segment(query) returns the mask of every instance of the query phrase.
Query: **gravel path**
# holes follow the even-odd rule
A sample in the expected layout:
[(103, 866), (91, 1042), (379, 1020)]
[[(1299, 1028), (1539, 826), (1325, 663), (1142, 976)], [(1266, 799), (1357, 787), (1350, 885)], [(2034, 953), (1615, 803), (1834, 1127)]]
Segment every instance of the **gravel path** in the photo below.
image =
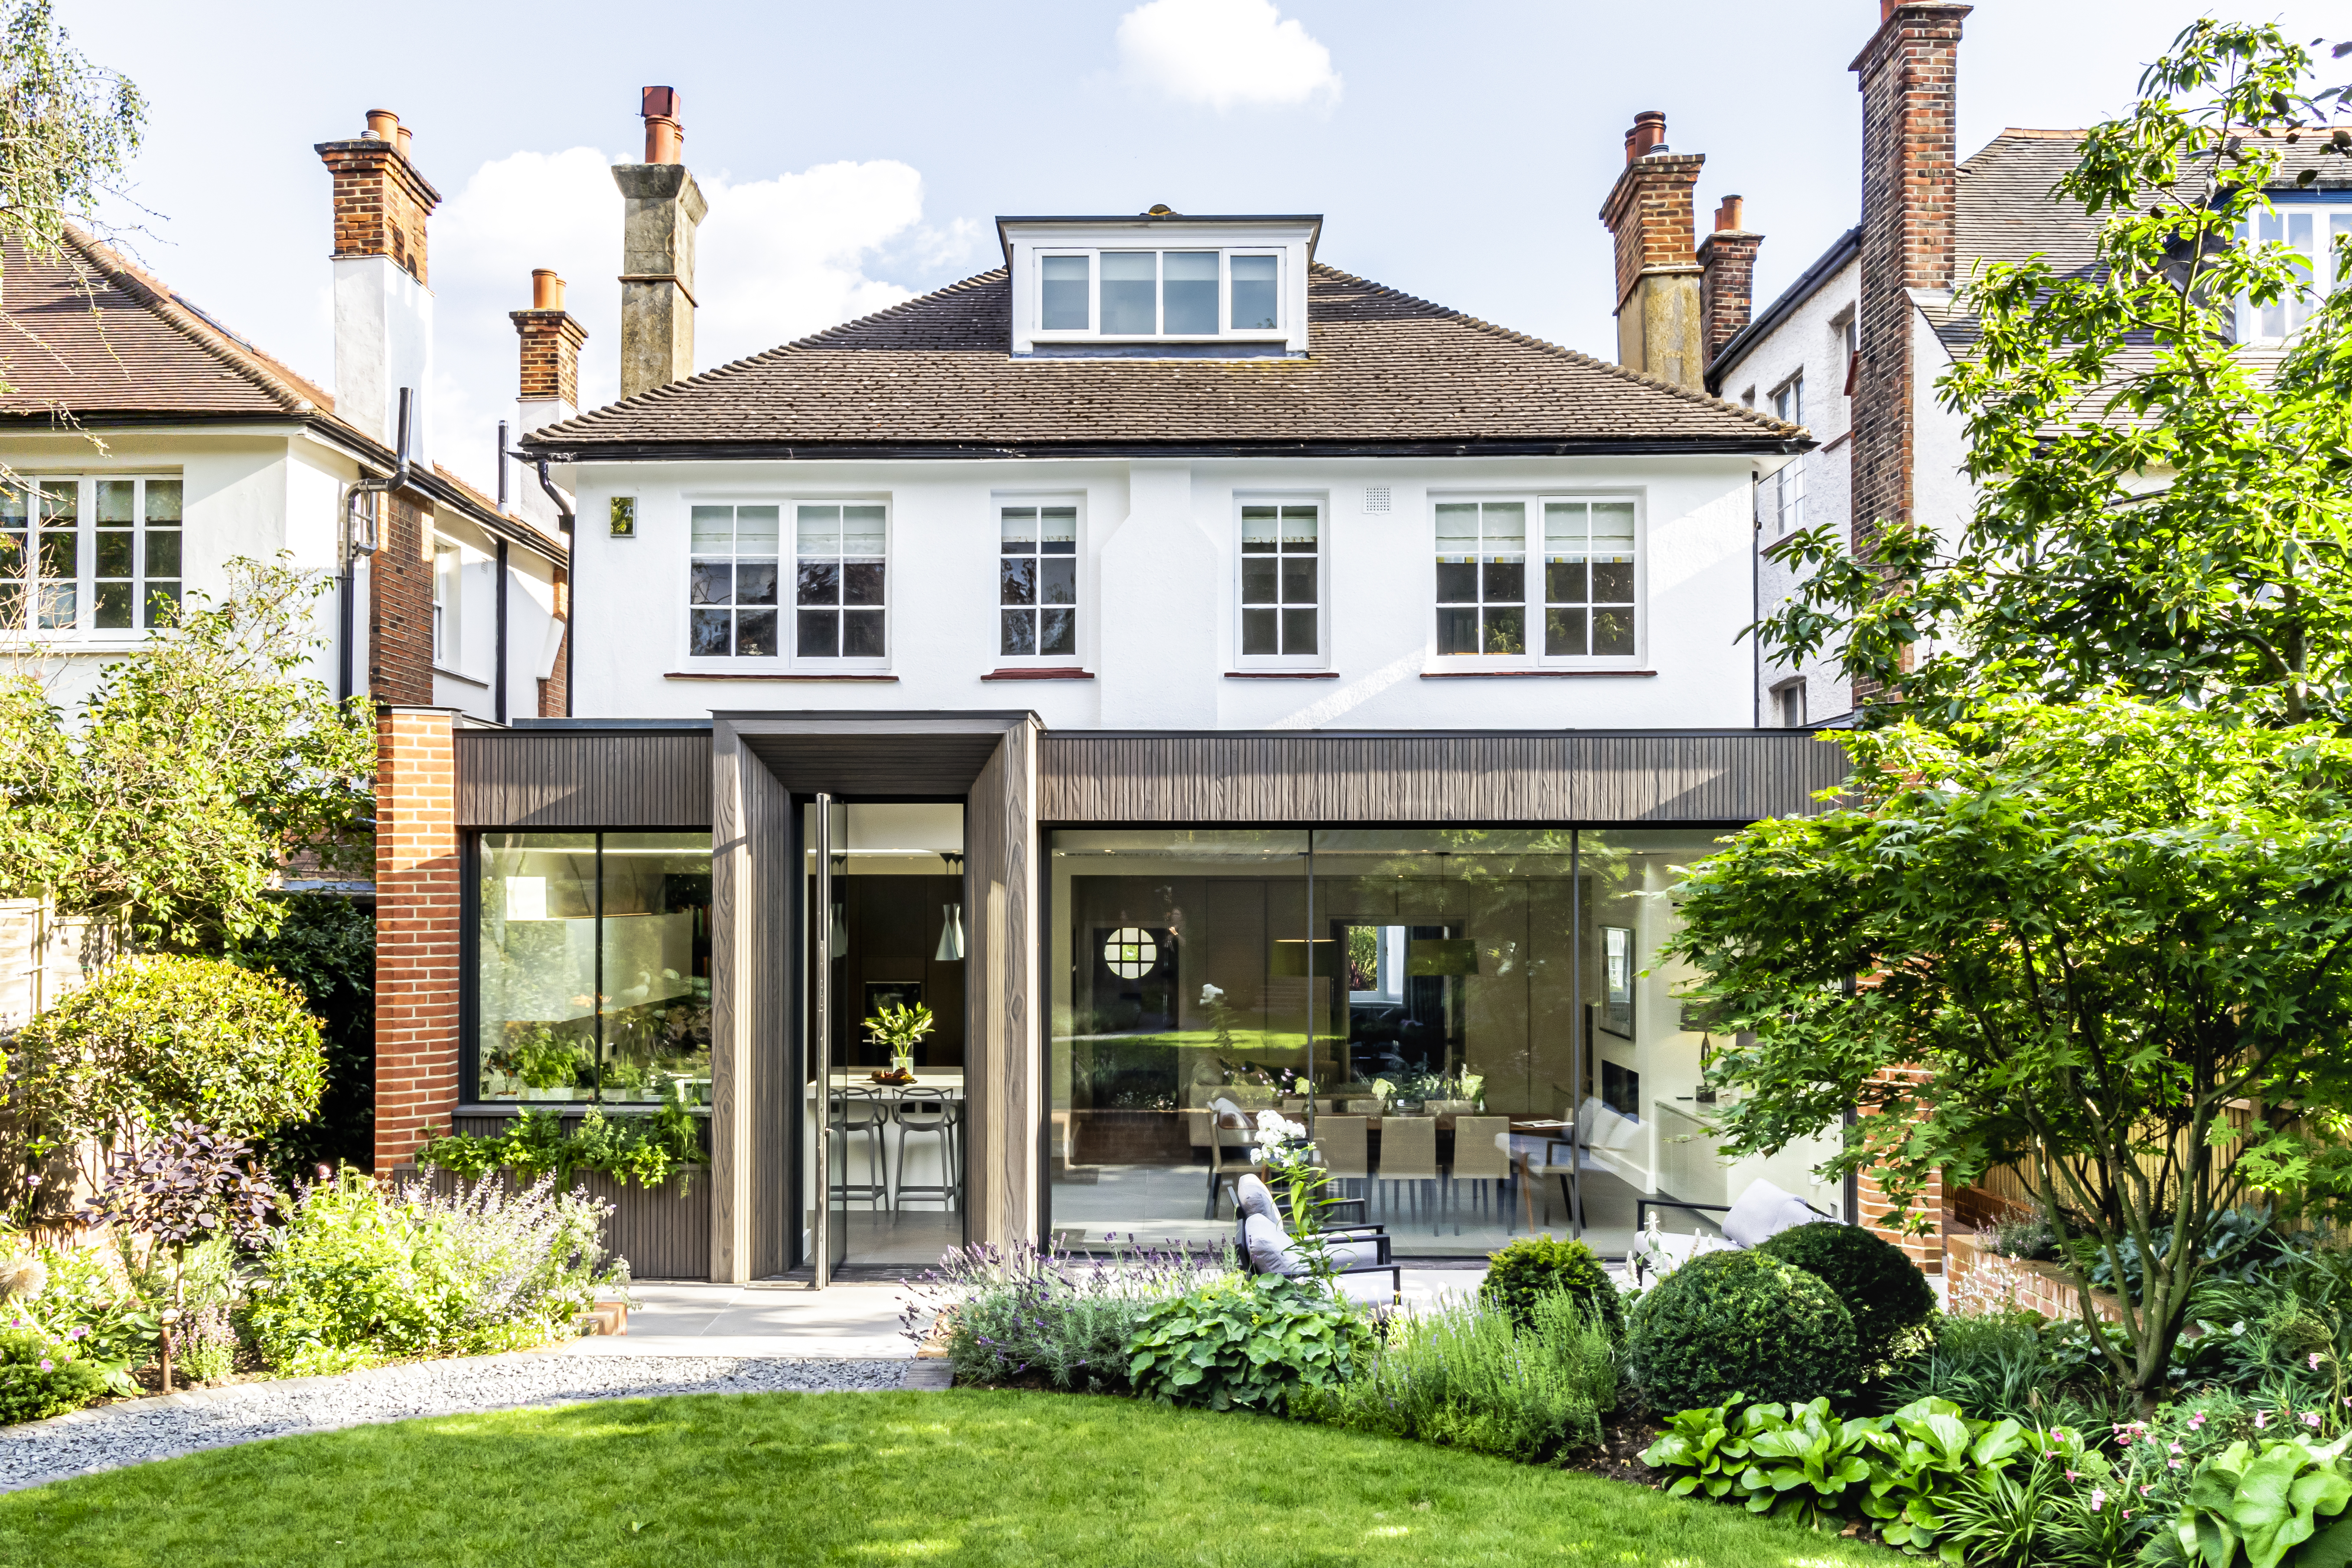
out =
[(0, 1431), (0, 1491), (16, 1490), (79, 1474), (290, 1434), (473, 1411), (672, 1394), (861, 1391), (926, 1385), (929, 1363), (909, 1361), (729, 1357), (597, 1357), (520, 1354), (420, 1363), (337, 1376), (247, 1383), (104, 1406)]

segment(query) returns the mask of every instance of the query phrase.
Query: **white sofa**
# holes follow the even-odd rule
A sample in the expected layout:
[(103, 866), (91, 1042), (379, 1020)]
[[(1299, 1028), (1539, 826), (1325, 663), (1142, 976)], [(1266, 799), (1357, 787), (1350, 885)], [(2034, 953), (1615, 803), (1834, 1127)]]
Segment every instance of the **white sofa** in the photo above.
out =
[[(1834, 1218), (1771, 1183), (1755, 1180), (1731, 1205), (1707, 1205), (1654, 1198), (1637, 1200), (1637, 1233), (1627, 1259), (1637, 1286), (1648, 1275), (1664, 1275), (1700, 1253), (1752, 1248), (1780, 1232), (1817, 1221)], [(1719, 1236), (1663, 1232), (1656, 1227), (1655, 1209), (1667, 1208), (1722, 1214)]]

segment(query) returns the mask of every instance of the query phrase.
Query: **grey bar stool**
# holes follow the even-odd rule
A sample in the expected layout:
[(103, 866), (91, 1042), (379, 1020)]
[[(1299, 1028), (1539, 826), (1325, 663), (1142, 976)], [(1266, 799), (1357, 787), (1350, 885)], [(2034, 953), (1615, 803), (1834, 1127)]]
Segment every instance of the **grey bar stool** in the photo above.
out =
[[(875, 1211), (889, 1206), (888, 1189), (882, 1179), (887, 1162), (885, 1129), (890, 1118), (889, 1107), (866, 1089), (854, 1088), (835, 1091), (834, 1100), (839, 1110), (844, 1139), (842, 1181), (838, 1187), (843, 1203), (862, 1199)], [(855, 1184), (846, 1180), (850, 1157), (848, 1139), (863, 1140), (868, 1158), (868, 1182)]]
[[(903, 1207), (910, 1194), (926, 1201), (936, 1199), (950, 1212), (960, 1206), (961, 1182), (958, 1131), (962, 1113), (961, 1102), (937, 1089), (918, 1089), (902, 1091), (894, 1112), (900, 1131), (897, 1159), (895, 1207)], [(919, 1184), (910, 1189), (904, 1177), (908, 1143), (917, 1135), (936, 1135), (940, 1139), (941, 1181), (936, 1184)]]

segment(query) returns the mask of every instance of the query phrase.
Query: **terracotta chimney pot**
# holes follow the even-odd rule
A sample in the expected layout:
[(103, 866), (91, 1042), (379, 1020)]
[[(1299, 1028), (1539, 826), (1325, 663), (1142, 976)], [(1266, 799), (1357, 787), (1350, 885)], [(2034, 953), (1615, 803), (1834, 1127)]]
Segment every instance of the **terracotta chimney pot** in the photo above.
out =
[(1741, 230), (1743, 226), (1744, 210), (1744, 198), (1737, 194), (1723, 197), (1716, 215), (1714, 228), (1718, 232)]
[(681, 97), (672, 87), (648, 86), (641, 90), (641, 110), (646, 130), (646, 163), (649, 164), (676, 164), (682, 161), (683, 129), (679, 116), (682, 106)]
[(532, 271), (533, 310), (562, 310), (565, 309), (565, 282), (551, 268), (537, 268)]
[(1633, 129), (1628, 132), (1627, 146), (1629, 163), (1663, 145), (1665, 141), (1665, 114), (1659, 110), (1646, 110), (1637, 114)]
[(395, 127), (394, 139), (396, 150), (404, 159), (411, 157), (412, 133), (408, 128), (403, 125)]
[(366, 112), (367, 136), (376, 140), (389, 142), (394, 140), (398, 127), (398, 117), (395, 112), (386, 110), (371, 110)]

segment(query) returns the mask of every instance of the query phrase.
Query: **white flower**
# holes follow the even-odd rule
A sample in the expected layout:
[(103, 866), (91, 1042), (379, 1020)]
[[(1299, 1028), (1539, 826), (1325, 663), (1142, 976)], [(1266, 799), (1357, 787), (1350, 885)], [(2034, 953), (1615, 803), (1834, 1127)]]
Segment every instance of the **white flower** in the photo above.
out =
[(1202, 989), (1201, 1000), (1202, 1005), (1213, 1005), (1221, 1001), (1224, 994), (1223, 990), (1212, 984), (1204, 984)]
[(1256, 1126), (1261, 1132), (1281, 1141), (1304, 1138), (1307, 1131), (1303, 1124), (1287, 1120), (1276, 1110), (1262, 1110), (1256, 1113)]

